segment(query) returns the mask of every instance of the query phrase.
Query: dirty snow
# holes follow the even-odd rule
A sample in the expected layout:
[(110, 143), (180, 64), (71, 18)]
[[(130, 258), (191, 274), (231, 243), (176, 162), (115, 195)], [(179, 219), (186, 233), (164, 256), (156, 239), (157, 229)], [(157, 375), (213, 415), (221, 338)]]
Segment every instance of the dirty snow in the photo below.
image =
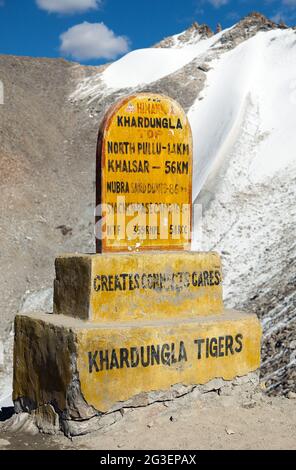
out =
[(91, 77), (86, 78), (79, 83), (76, 89), (69, 98), (74, 101), (88, 99), (89, 104), (104, 92), (109, 93), (113, 90), (136, 87), (151, 83), (171, 74), (182, 68), (194, 59), (201, 56), (214, 47), (224, 33), (229, 30), (225, 30), (210, 38), (204, 39), (196, 38), (193, 44), (181, 46), (177, 39), (182, 33), (175, 36), (174, 46), (170, 48), (151, 48), (135, 50), (129, 53), (117, 61), (108, 66), (103, 72)]
[(209, 49), (218, 39), (218, 35), (210, 38), (198, 41), (196, 44), (183, 47), (184, 48), (154, 48), (137, 50), (133, 51), (111, 65), (103, 72), (102, 77), (104, 83), (108, 88), (115, 89), (134, 87), (139, 85), (151, 83), (175, 72)]

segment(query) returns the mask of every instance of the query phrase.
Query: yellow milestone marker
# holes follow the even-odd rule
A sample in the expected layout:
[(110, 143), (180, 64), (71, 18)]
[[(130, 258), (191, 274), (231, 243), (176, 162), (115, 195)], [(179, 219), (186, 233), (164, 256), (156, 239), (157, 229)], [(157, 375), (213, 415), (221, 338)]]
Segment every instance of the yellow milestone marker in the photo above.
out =
[(107, 112), (99, 132), (97, 155), (97, 197), (96, 220), (97, 254), (71, 254), (59, 256), (55, 261), (56, 277), (54, 283), (54, 313), (50, 315), (36, 312), (29, 315), (16, 315), (15, 324), (13, 396), (17, 410), (31, 413), (40, 422), (43, 418), (46, 430), (50, 421), (70, 435), (85, 433), (101, 425), (102, 414), (136, 404), (156, 401), (160, 395), (174, 393), (171, 387), (203, 385), (215, 378), (231, 380), (257, 370), (260, 364), (261, 325), (256, 315), (227, 310), (223, 307), (221, 258), (216, 252), (191, 252), (191, 216), (192, 136), (187, 117), (178, 103), (162, 95), (143, 93), (123, 98)]
[(97, 157), (97, 205), (108, 204), (101, 209), (102, 220), (98, 216), (97, 235), (103, 240), (97, 239), (97, 252), (136, 251), (151, 249), (168, 249), (181, 250), (189, 248), (191, 239), (192, 145), (191, 129), (186, 115), (178, 103), (166, 96), (143, 93), (120, 100), (106, 115), (99, 133)]

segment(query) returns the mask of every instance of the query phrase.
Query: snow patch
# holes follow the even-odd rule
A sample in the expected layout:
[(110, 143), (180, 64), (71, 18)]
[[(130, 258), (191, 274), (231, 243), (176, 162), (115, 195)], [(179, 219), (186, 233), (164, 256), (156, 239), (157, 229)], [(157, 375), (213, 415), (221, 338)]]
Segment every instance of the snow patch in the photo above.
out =
[(203, 100), (197, 100), (189, 111), (189, 119), (193, 130), (194, 148), (194, 167), (193, 198), (196, 198), (208, 177), (218, 173), (235, 141), (242, 124), (242, 119), (248, 99), (258, 107), (258, 120), (262, 134), (262, 141), (258, 143), (258, 151), (250, 163), (249, 175), (253, 182), (258, 182), (272, 176), (281, 169), (287, 167), (295, 158), (296, 135), (294, 131), (296, 120), (296, 101), (293, 94), (296, 71), (290, 64), (296, 64), (296, 46), (295, 35), (292, 30), (282, 31), (277, 30), (266, 33), (261, 32), (211, 63), (213, 69), (209, 72)]

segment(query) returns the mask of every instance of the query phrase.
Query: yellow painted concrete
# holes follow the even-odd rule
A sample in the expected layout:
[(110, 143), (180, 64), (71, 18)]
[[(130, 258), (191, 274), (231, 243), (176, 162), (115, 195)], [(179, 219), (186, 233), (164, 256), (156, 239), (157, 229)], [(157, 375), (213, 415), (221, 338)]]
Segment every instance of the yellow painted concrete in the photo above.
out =
[(55, 304), (55, 313), (63, 314), (97, 322), (101, 322), (177, 318), (181, 319), (219, 314), (223, 311), (221, 259), (217, 253), (185, 252), (181, 254), (172, 252), (156, 253), (146, 253), (136, 254), (69, 255), (62, 256), (56, 259)]
[[(14, 400), (22, 399), (40, 406), (49, 403), (55, 403), (67, 416), (87, 418), (94, 415), (91, 406), (101, 411), (107, 411), (118, 402), (123, 402), (143, 392), (166, 390), (176, 384), (203, 384), (216, 377), (230, 380), (237, 376), (242, 376), (260, 367), (260, 352), (261, 326), (256, 316), (232, 311), (224, 311), (221, 316), (181, 320), (163, 320), (142, 322), (98, 323), (92, 323), (60, 315), (36, 313), (26, 316), (17, 316), (15, 323), (14, 369), (13, 396)], [(198, 358), (198, 344), (202, 346)], [(79, 378), (80, 389), (76, 389)]]
[[(198, 319), (193, 321), (159, 322), (153, 322), (144, 326), (123, 326), (119, 328), (89, 329), (78, 334), (78, 368), (82, 392), (87, 402), (99, 410), (106, 411), (117, 402), (127, 400), (131, 397), (142, 392), (154, 391), (167, 389), (174, 384), (203, 384), (216, 377), (220, 377), (229, 380), (255, 370), (260, 367), (260, 351), (261, 329), (259, 321), (255, 315), (240, 314), (236, 312), (231, 312), (218, 318)], [(141, 363), (133, 368), (131, 364), (132, 347), (135, 360), (136, 354), (140, 355), (143, 347), (144, 361), (148, 360), (149, 364), (146, 368)], [(151, 362), (151, 349), (153, 345), (155, 349), (160, 348), (160, 364)], [(183, 359), (179, 361), (180, 347), (182, 343), (185, 348), (187, 360), (184, 360), (184, 347), (183, 350)], [(212, 341), (212, 355), (207, 356), (206, 343)], [(125, 361), (121, 364), (121, 355), (128, 355), (129, 368)], [(198, 359), (198, 340), (204, 340), (201, 346), (201, 355)], [(100, 361), (100, 354), (105, 358), (108, 350), (108, 364)], [(172, 361), (172, 351), (174, 347), (176, 362)], [(220, 350), (220, 356), (216, 358), (216, 345)], [(147, 358), (147, 347), (150, 355), (150, 362)], [(126, 348), (127, 352), (122, 352), (122, 348)], [(230, 349), (229, 343), (233, 343)]]
[(182, 254), (168, 253), (152, 255), (148, 254), (106, 257), (96, 256), (92, 258), (92, 283), (90, 309), (92, 321), (107, 320), (105, 321), (116, 320), (123, 321), (135, 319), (149, 319), (177, 317), (181, 320), (186, 317), (195, 317), (199, 315), (209, 315), (220, 312), (223, 308), (222, 295), (222, 278), (220, 256), (215, 253), (191, 253), (187, 252)]
[[(103, 252), (154, 249), (188, 249), (191, 240), (192, 164), (192, 135), (190, 125), (185, 112), (177, 102), (166, 96), (147, 93), (141, 93), (121, 100), (107, 113), (99, 134), (98, 157), (98, 177), (99, 190), (97, 201), (112, 205), (115, 209), (115, 219), (106, 218), (106, 226), (110, 227), (115, 226), (114, 239), (111, 238), (112, 232), (107, 232), (107, 238), (103, 239)], [(138, 215), (137, 210), (126, 215), (126, 224), (130, 223), (131, 233), (119, 233), (116, 227), (121, 226), (122, 216), (118, 209), (120, 203), (117, 196), (123, 197), (126, 208), (141, 204), (146, 207), (151, 204), (175, 205), (181, 211), (184, 204), (189, 205), (187, 217), (177, 223), (171, 212), (163, 220), (163, 227), (168, 230), (168, 239), (162, 239), (162, 234), (153, 230), (160, 230), (160, 221), (150, 220), (147, 213), (146, 220), (134, 218)], [(124, 190), (112, 192), (108, 187), (110, 183), (114, 185), (124, 185)], [(182, 233), (181, 237), (175, 238), (179, 228)], [(151, 232), (155, 238), (148, 238)], [(103, 216), (107, 217), (107, 212), (103, 211)], [(141, 238), (144, 232), (146, 239)]]

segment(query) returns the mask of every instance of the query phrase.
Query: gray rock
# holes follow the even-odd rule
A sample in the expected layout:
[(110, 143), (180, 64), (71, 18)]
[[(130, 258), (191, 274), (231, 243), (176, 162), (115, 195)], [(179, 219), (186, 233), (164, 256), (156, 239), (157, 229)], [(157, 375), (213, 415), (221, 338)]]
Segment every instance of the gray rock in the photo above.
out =
[(290, 361), (291, 363), (296, 361), (296, 350), (294, 351), (290, 354)]
[(39, 431), (38, 427), (36, 425), (35, 419), (33, 415), (26, 413), (16, 413), (9, 419), (0, 424), (0, 430), (4, 432), (8, 432), (11, 434), (22, 433), (26, 433), (32, 435), (37, 435)]
[(88, 420), (79, 421), (71, 420), (63, 420), (61, 424), (63, 430), (65, 435), (73, 437), (83, 435), (100, 430), (104, 428), (108, 428), (110, 426), (114, 424), (122, 418), (121, 412), (117, 412), (108, 414), (101, 416), (96, 416)]
[(0, 448), (6, 447), (11, 445), (9, 441), (5, 439), (0, 439)]
[(227, 382), (220, 378), (216, 378), (205, 384), (199, 387), (201, 392), (203, 393), (207, 393), (211, 391), (216, 391), (222, 388)]
[(59, 416), (51, 405), (46, 405), (39, 408), (32, 413), (32, 415), (35, 419), (35, 423), (38, 428), (42, 433), (52, 435), (57, 434), (60, 430)]
[(211, 69), (209, 65), (205, 63), (200, 65), (199, 64), (198, 69), (204, 72), (208, 72)]
[(53, 288), (46, 288), (41, 290), (25, 294), (22, 300), (20, 308), (18, 313), (28, 313), (38, 311), (49, 313), (53, 312)]
[(252, 382), (251, 383), (254, 385), (259, 385), (259, 380), (260, 380), (258, 372), (254, 372), (244, 376), (235, 378), (233, 382), (235, 386), (236, 385), (240, 385), (244, 384)]

